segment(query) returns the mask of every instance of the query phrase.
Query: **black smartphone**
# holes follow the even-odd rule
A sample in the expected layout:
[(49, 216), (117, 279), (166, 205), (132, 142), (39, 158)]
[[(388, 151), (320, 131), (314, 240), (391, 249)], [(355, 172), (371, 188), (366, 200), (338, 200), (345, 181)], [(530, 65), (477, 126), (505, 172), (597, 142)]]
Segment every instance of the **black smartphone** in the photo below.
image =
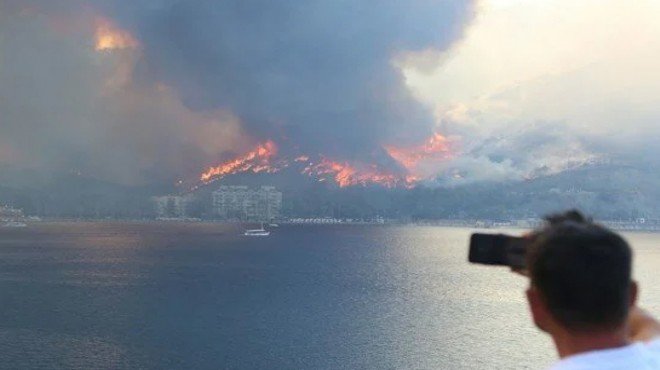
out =
[(507, 266), (517, 268), (525, 268), (525, 243), (523, 237), (517, 237), (504, 234), (493, 234), (475, 233), (471, 235), (468, 260), (469, 262), (482, 264)]

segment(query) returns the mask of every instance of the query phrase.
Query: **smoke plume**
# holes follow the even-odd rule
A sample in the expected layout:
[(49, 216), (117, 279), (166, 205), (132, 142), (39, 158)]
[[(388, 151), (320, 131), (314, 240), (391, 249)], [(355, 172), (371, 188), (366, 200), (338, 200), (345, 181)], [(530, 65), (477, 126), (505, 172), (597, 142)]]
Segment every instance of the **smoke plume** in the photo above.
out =
[(434, 115), (411, 95), (394, 60), (407, 53), (431, 49), (443, 51), (459, 40), (474, 11), (473, 1), (445, 0), (384, 1), (356, 0), (328, 1), (308, 0), (256, 1), (246, 0), (163, 0), (141, 1), (103, 0), (25, 1), (5, 0), (0, 6), (0, 162), (58, 171), (71, 170), (126, 183), (169, 181), (198, 175), (202, 170), (269, 139), (276, 141), (281, 152), (320, 155), (343, 161), (355, 160), (387, 166), (398, 166), (383, 148), (418, 144), (434, 133)]

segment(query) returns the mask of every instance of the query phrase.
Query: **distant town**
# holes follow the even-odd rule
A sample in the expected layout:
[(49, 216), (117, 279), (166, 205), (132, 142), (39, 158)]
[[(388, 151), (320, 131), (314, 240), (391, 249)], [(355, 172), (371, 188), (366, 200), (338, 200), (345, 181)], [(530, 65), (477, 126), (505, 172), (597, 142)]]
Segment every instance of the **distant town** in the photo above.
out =
[[(280, 219), (284, 195), (273, 186), (264, 186), (253, 188), (243, 185), (233, 185), (231, 186), (220, 186), (217, 190), (213, 191), (210, 200), (211, 218), (229, 221), (272, 221)], [(194, 217), (190, 215), (190, 210), (195, 207), (199, 208), (199, 203), (204, 201), (198, 194), (191, 193), (184, 195), (169, 195), (152, 197), (156, 219), (163, 220), (189, 219)]]
[(425, 224), (492, 228), (505, 227), (528, 228), (538, 224), (544, 215), (576, 207), (599, 221), (620, 229), (641, 230), (658, 230), (660, 223), (660, 168), (649, 169), (611, 163), (591, 166), (524, 181), (481, 182), (458, 186), (426, 184), (410, 188), (363, 185), (343, 187), (294, 172), (238, 174), (196, 186), (181, 186), (174, 182), (161, 182), (149, 184), (119, 184), (75, 173), (46, 174), (0, 166), (0, 222), (32, 223), (41, 220), (123, 220), (189, 222), (195, 221), (216, 222), (265, 222), (308, 224)]
[[(469, 217), (414, 219), (410, 217), (390, 217), (384, 214), (377, 214), (366, 217), (342, 216), (339, 209), (332, 209), (333, 215), (317, 217), (303, 217), (283, 213), (287, 200), (282, 191), (271, 185), (259, 186), (237, 185), (219, 185), (213, 191), (155, 196), (150, 197), (147, 205), (150, 209), (143, 213), (144, 217), (135, 218), (105, 217), (48, 217), (44, 220), (66, 220), (91, 221), (124, 219), (145, 221), (178, 222), (237, 222), (248, 223), (253, 222), (295, 224), (321, 224), (326, 225), (349, 224), (408, 224), (476, 228), (501, 228), (528, 229), (541, 225), (542, 221), (539, 217), (527, 217), (507, 220)], [(0, 227), (25, 227), (29, 224), (42, 221), (42, 217), (27, 214), (21, 209), (5, 205), (0, 207)], [(639, 218), (599, 221), (609, 227), (620, 230), (660, 231), (660, 220)]]

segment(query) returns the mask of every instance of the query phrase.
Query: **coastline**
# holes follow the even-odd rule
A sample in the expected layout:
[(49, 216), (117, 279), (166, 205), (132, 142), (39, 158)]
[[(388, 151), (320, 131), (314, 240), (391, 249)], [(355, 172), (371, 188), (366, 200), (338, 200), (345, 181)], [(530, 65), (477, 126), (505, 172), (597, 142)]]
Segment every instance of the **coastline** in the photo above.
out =
[[(300, 226), (312, 225), (335, 226), (343, 225), (348, 226), (372, 225), (377, 226), (428, 226), (453, 228), (503, 230), (509, 229), (522, 230), (532, 229), (542, 224), (542, 220), (524, 220), (504, 221), (448, 219), (410, 221), (411, 220), (383, 219), (369, 219), (363, 220), (323, 218), (297, 218), (276, 221), (279, 226), (301, 225)], [(249, 225), (260, 221), (230, 220), (221, 220), (190, 218), (170, 219), (153, 219), (149, 218), (139, 219), (110, 219), (44, 218), (37, 221), (28, 219), (22, 220), (30, 226), (37, 225), (60, 224), (102, 223), (113, 224), (165, 224), (169, 223), (176, 224), (217, 225)], [(616, 231), (633, 232), (660, 232), (660, 224), (656, 224), (622, 221), (595, 220), (603, 225)]]

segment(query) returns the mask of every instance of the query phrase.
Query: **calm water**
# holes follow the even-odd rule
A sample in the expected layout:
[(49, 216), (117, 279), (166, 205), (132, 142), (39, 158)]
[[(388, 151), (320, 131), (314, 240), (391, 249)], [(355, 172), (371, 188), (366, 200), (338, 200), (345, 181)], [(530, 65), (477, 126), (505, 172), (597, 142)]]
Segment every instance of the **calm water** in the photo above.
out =
[[(427, 227), (344, 226), (283, 226), (267, 238), (245, 238), (238, 226), (157, 224), (45, 224), (24, 229), (0, 229), (0, 368), (87, 369), (541, 369), (556, 359), (550, 340), (532, 327), (523, 298), (524, 279), (502, 269), (470, 265), (465, 262), (469, 230)], [(660, 285), (656, 284), (655, 272), (660, 266), (660, 235), (634, 234), (627, 236), (636, 249), (636, 275), (642, 286), (642, 303), (653, 312), (660, 313)]]

